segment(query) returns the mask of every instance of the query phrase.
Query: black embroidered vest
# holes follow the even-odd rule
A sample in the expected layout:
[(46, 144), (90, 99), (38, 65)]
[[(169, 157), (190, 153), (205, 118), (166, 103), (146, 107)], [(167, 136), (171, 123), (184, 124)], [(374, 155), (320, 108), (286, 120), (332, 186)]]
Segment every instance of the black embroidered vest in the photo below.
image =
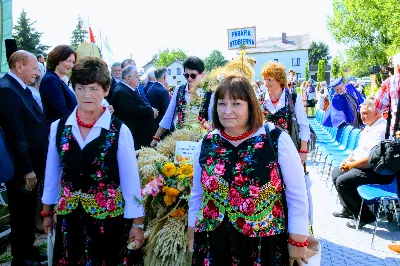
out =
[(65, 215), (73, 211), (81, 203), (86, 212), (95, 218), (100, 219), (122, 215), (124, 210), (124, 202), (120, 185), (119, 173), (117, 157), (118, 143), (119, 134), (122, 122), (112, 115), (109, 131), (102, 127), (100, 136), (89, 143), (81, 150), (79, 145), (72, 133), (72, 126), (65, 124), (69, 116), (66, 116), (60, 119), (57, 130), (56, 143), (62, 168), (61, 189), (59, 195), (59, 200), (55, 208), (58, 215)]
[(250, 237), (267, 236), (279, 234), (286, 232), (286, 212), (287, 208), (283, 181), (278, 163), (275, 159), (278, 155), (278, 139), (282, 131), (276, 127), (270, 134), (274, 148), (272, 149), (266, 133), (245, 140), (237, 148), (217, 134), (208, 134), (203, 140), (199, 162), (202, 168), (202, 176), (201, 181), (203, 189), (202, 202), (196, 221), (195, 228), (196, 232), (211, 231), (219, 226), (227, 215), (232, 225), (243, 234)]

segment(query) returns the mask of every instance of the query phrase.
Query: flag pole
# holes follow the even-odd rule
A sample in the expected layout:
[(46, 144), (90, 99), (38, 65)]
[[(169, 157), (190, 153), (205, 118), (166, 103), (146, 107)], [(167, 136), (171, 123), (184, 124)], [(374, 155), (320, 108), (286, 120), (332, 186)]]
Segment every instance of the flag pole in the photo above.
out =
[(102, 60), (103, 58), (103, 52), (102, 48), (103, 44), (102, 46), (103, 43), (101, 31), (101, 27), (100, 30), (100, 49), (101, 53), (100, 53)]

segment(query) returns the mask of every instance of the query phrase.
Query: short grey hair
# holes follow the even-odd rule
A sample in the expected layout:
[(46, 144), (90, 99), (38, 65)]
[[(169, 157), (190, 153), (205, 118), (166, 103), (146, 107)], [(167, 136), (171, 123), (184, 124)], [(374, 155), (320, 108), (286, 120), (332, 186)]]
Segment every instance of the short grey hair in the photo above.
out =
[(116, 62), (111, 65), (111, 70), (116, 67), (121, 66), (121, 63), (120, 62)]
[(155, 73), (156, 69), (155, 67), (152, 67), (148, 69), (146, 73), (149, 80), (152, 79), (156, 79)]
[(134, 71), (137, 70), (136, 66), (130, 65), (127, 66), (122, 69), (122, 79), (125, 80), (128, 76), (132, 76)]
[(160, 67), (156, 69), (155, 73), (155, 77), (157, 81), (161, 79), (164, 75), (166, 75), (167, 72), (167, 68), (165, 67)]
[(360, 108), (364, 106), (365, 106), (369, 109), (368, 110), (372, 111), (376, 111), (380, 113), (381, 113), (380, 111), (375, 108), (375, 100), (373, 98), (369, 98), (369, 99), (364, 100), (364, 102), (360, 104)]
[(36, 85), (40, 84), (40, 83), (46, 72), (46, 70), (44, 66), (39, 61), (38, 63), (38, 72), (39, 74), (32, 85), (34, 87)]

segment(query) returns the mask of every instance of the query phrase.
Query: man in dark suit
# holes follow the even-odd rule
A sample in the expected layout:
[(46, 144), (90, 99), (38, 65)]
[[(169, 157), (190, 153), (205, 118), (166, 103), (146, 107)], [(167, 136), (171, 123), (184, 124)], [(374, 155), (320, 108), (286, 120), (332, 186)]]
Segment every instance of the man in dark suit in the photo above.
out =
[[(153, 85), (156, 80), (155, 74), (156, 68), (152, 67), (147, 70), (146, 74), (148, 82), (147, 83), (144, 87), (143, 90), (147, 97), (148, 90), (153, 86)], [(150, 103), (151, 105), (151, 102), (149, 98)]]
[(133, 136), (136, 150), (141, 148), (141, 146), (149, 146), (153, 136), (157, 128), (154, 119), (158, 116), (158, 111), (146, 104), (146, 103), (137, 90), (137, 87), (139, 83), (139, 75), (135, 66), (129, 65), (122, 69), (122, 81), (115, 87), (111, 101), (114, 107), (114, 115), (116, 116), (126, 124), (130, 130)]
[(43, 182), (48, 144), (48, 134), (46, 120), (42, 111), (32, 96), (31, 92), (27, 87), (34, 82), (38, 72), (38, 65), (36, 57), (31, 53), (24, 51), (16, 51), (10, 58), (8, 62), (10, 70), (0, 81), (0, 126), (3, 130), (15, 161), (15, 170), (13, 178), (6, 183), (8, 202), (11, 224), (11, 251), (13, 258), (12, 265), (37, 265), (46, 258), (40, 255), (38, 249), (33, 246), (35, 239), (34, 233), (36, 209), (37, 185)]
[(152, 107), (156, 108), (159, 112), (158, 117), (155, 119), (156, 125), (160, 125), (159, 124), (163, 117), (169, 105), (170, 101), (170, 100), (169, 94), (166, 88), (166, 84), (167, 82), (166, 78), (167, 70), (165, 67), (159, 67), (154, 72), (156, 80), (153, 85), (147, 92), (147, 96), (149, 100)]
[(111, 83), (109, 93), (107, 97), (106, 98), (107, 101), (110, 102), (114, 89), (121, 79), (121, 71), (122, 71), (121, 67), (121, 63), (117, 62), (116, 62), (112, 64), (111, 69)]
[[(145, 94), (144, 88), (140, 82), (139, 82), (136, 88), (141, 97), (143, 98), (146, 103), (146, 104), (150, 105), (150, 103), (147, 97), (146, 96), (146, 92)], [(135, 66), (136, 68), (136, 63), (131, 59), (126, 59), (122, 62), (121, 66), (123, 70), (127, 65)]]

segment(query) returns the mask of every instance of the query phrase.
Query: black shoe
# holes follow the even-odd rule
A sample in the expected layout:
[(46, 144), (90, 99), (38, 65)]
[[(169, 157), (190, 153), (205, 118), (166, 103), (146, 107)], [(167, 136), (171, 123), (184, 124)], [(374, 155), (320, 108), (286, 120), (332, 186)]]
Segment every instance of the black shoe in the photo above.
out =
[[(361, 220), (359, 223), (359, 224), (358, 228), (360, 229), (364, 227), (364, 226), (373, 222), (375, 222), (376, 219), (374, 218), (370, 218), (372, 219), (365, 220)], [(357, 222), (353, 220), (354, 221), (348, 222), (347, 221), (346, 226), (352, 229), (356, 229), (357, 227)]]
[(352, 214), (346, 209), (344, 209), (340, 212), (334, 212), (333, 215), (334, 217), (345, 218), (353, 219), (354, 218)]
[(22, 259), (14, 258), (11, 263), (11, 266), (42, 266), (42, 264), (36, 261), (28, 259)]

